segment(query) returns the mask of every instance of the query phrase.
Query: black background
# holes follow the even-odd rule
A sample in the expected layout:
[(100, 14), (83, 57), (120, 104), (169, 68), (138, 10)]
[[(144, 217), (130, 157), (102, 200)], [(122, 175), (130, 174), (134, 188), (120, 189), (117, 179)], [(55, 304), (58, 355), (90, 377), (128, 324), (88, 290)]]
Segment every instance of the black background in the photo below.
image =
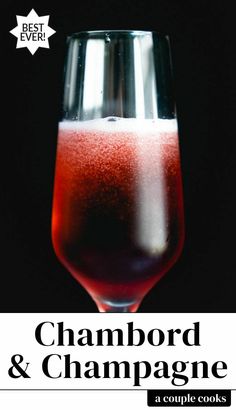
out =
[[(236, 68), (236, 44), (233, 9), (228, 1), (186, 1), (174, 0), (98, 1), (86, 0), (63, 2), (54, 6), (47, 2), (14, 2), (9, 0), (1, 18), (4, 29), (1, 46), (2, 81), (1, 86), (2, 113), (1, 156), (2, 175), (1, 204), (3, 208), (1, 215), (1, 259), (0, 308), (1, 312), (96, 312), (96, 306), (86, 292), (59, 263), (53, 251), (50, 236), (50, 220), (58, 119), (60, 114), (62, 90), (62, 79), (66, 36), (77, 31), (99, 29), (134, 29), (153, 30), (170, 34), (171, 39), (180, 136), (185, 203), (186, 237), (184, 250), (178, 262), (146, 297), (141, 305), (140, 312), (236, 312), (235, 238), (234, 234), (235, 216), (235, 144), (236, 90), (235, 76)], [(16, 15), (27, 15), (33, 7), (39, 15), (50, 15), (49, 25), (57, 32), (49, 40), (51, 49), (39, 49), (33, 57), (27, 49), (16, 50), (16, 38), (8, 32), (16, 26)]]

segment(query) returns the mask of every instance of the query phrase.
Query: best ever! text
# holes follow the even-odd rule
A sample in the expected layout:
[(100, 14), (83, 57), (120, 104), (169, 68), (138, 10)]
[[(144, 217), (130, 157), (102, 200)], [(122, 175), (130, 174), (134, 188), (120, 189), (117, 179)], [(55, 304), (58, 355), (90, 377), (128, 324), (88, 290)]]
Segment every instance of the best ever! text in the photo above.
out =
[(43, 33), (43, 29), (44, 23), (23, 23), (22, 26), (22, 31), (20, 34), (20, 40), (23, 41), (31, 41), (29, 40), (36, 41), (41, 41), (45, 40), (45, 33)]

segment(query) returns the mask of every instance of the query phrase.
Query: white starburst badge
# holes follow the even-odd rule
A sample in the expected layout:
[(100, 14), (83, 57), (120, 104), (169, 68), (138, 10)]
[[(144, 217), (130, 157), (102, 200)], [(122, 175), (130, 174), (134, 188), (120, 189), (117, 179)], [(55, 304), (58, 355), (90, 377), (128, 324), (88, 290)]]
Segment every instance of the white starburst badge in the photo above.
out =
[(48, 38), (54, 34), (55, 30), (48, 26), (49, 15), (43, 16), (38, 16), (33, 8), (27, 16), (16, 16), (17, 22), (17, 26), (9, 32), (17, 38), (17, 43), (16, 48), (22, 48), (27, 47), (32, 55), (36, 52), (39, 47), (45, 48), (49, 48)]

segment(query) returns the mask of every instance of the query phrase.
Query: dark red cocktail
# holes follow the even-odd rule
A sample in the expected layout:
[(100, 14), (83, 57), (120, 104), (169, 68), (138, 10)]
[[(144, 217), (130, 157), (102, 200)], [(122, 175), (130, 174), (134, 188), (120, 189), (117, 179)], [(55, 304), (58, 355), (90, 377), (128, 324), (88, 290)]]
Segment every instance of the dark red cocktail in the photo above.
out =
[(115, 118), (105, 118), (91, 121), (65, 121), (60, 123), (58, 142), (53, 207), (52, 230), (54, 248), (59, 259), (77, 280), (81, 283), (97, 302), (101, 311), (103, 303), (108, 301), (112, 305), (133, 305), (135, 310), (143, 297), (149, 290), (175, 262), (182, 248), (184, 233), (182, 191), (178, 139), (176, 120), (146, 120)]

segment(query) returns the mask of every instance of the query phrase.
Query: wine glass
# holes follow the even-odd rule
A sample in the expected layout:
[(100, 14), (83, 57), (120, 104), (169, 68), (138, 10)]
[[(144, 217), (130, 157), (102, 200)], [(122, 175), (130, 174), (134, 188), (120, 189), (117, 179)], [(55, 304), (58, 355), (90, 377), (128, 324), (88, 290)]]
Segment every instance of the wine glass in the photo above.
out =
[(184, 234), (183, 203), (177, 125), (172, 87), (172, 77), (169, 41), (167, 36), (145, 31), (112, 30), (79, 32), (68, 38), (68, 52), (65, 67), (63, 117), (59, 125), (52, 218), (52, 240), (57, 257), (78, 282), (83, 285), (96, 303), (100, 312), (135, 312), (146, 294), (174, 264), (182, 249)]

